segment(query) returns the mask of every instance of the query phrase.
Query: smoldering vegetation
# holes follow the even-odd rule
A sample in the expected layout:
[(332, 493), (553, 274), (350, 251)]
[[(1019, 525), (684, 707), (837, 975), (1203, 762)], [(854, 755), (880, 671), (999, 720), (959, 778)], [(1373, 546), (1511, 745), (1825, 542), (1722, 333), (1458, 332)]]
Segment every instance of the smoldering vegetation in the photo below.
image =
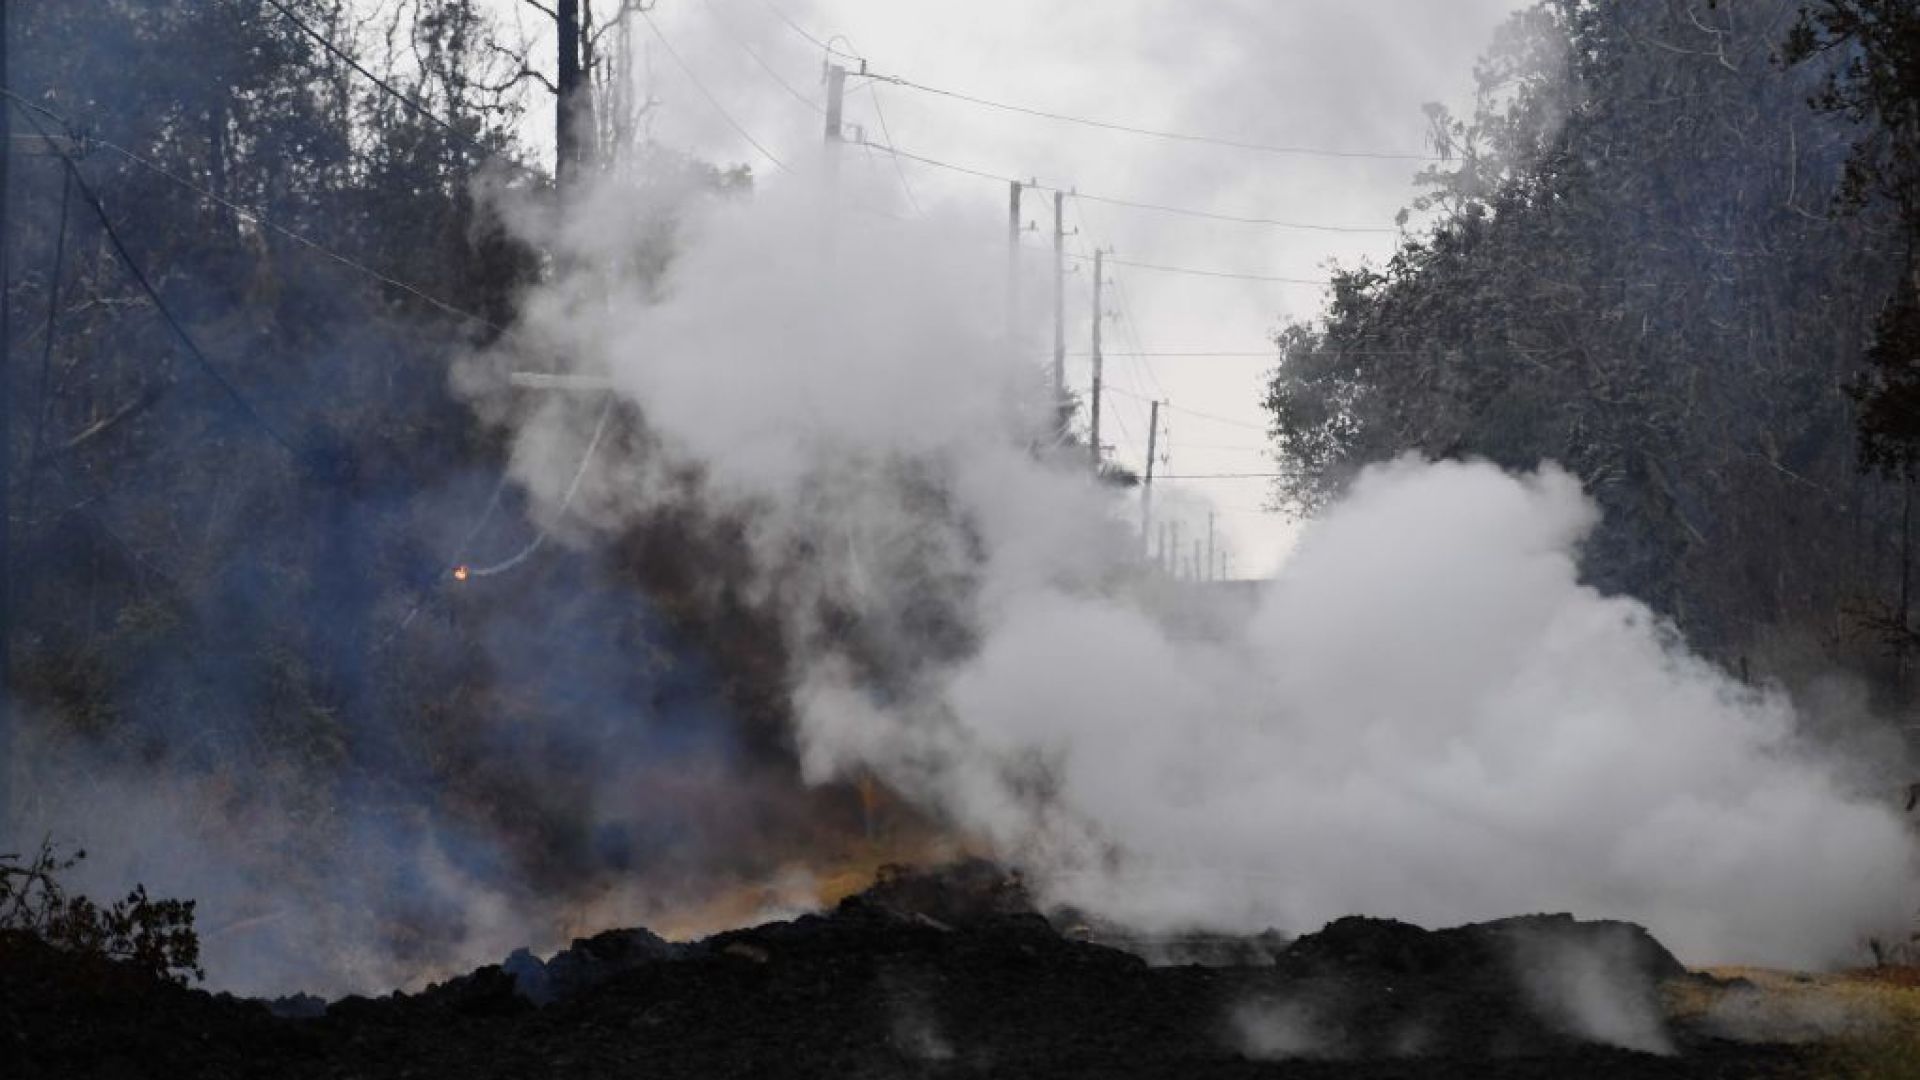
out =
[[(1698, 981), (1637, 927), (1541, 916), (1433, 931), (1386, 920), (1344, 919), (1298, 940), (1261, 965), (1152, 967), (1125, 953), (1064, 937), (1019, 899), (1019, 885), (996, 867), (976, 861), (929, 873), (898, 872), (828, 911), (673, 945), (637, 929), (585, 938), (543, 963), (523, 954), (407, 996), (259, 1004), (122, 978), (80, 990), (90, 958), (63, 957), (33, 941), (0, 934), (0, 1016), (28, 1035), (24, 1060), (35, 1074), (83, 1075), (113, 1058), (123, 1034), (141, 1040), (144, 1067), (212, 1077), (242, 1075), (266, 1062), (282, 1076), (399, 1075), (422, 1069), (483, 1077), (524, 1075), (559, 1063), (584, 1075), (825, 1074), (860, 1076), (1063, 1075), (1140, 1076), (1482, 1076), (1761, 1076), (1817, 1064), (1814, 1050), (1726, 1041), (1662, 1011), (1652, 1018), (1662, 1054), (1614, 1046), (1616, 1031), (1589, 1037), (1542, 1011), (1521, 961), (1530, 954), (1604, 951), (1608, 994), (1639, 1000)], [(163, 1028), (143, 1029), (141, 1015), (169, 1017)]]
[[(811, 869), (837, 864), (863, 831), (852, 793), (804, 789), (784, 746), (778, 648), (723, 571), (739, 522), (663, 510), (647, 527), (543, 545), (514, 572), (457, 587), (455, 565), (499, 563), (531, 548), (550, 524), (508, 480), (509, 444), (452, 389), (453, 361), (499, 335), (548, 256), (516, 234), (523, 215), (551, 214), (552, 186), (511, 162), (522, 102), (481, 89), (500, 79), (499, 32), (470, 4), (401, 4), (367, 25), (336, 4), (292, 3), (301, 20), (360, 50), (453, 128), (442, 127), (361, 81), (283, 16), (262, 4), (15, 5), (12, 84), (51, 135), (77, 136), (75, 169), (102, 201), (117, 236), (238, 399), (188, 353), (132, 279), (60, 158), (29, 137), (14, 169), (8, 238), (16, 268), (13, 385), (18, 600), (9, 836), (27, 851), (43, 836), (90, 853), (70, 887), (112, 896), (143, 880), (158, 894), (196, 897), (207, 961), (216, 985), (254, 992), (339, 992), (407, 985), (499, 955), (672, 909), (695, 930), (816, 899)], [(655, 147), (629, 163), (647, 181), (688, 200), (737, 198), (750, 181)], [(671, 253), (672, 218), (653, 219), (644, 257), (658, 265)], [(384, 286), (326, 251), (410, 285)], [(609, 440), (645, 437), (623, 419)]]
[[(133, 881), (201, 900), (209, 963), (222, 985), (255, 992), (388, 988), (617, 925), (705, 931), (819, 903), (886, 853), (981, 848), (1022, 866), (1041, 899), (1144, 934), (1299, 932), (1355, 913), (1449, 926), (1530, 910), (1637, 921), (1689, 962), (1839, 965), (1907, 932), (1917, 867), (1890, 791), (1901, 774), (1898, 739), (1872, 733), (1873, 759), (1834, 746), (1892, 699), (1870, 666), (1761, 652), (1843, 609), (1851, 587), (1797, 587), (1852, 520), (1860, 582), (1884, 578), (1888, 493), (1850, 472), (1849, 407), (1829, 376), (1750, 378), (1825, 331), (1803, 306), (1788, 308), (1773, 346), (1675, 389), (1662, 358), (1713, 354), (1751, 310), (1739, 285), (1676, 298), (1662, 283), (1724, 280), (1729, 250), (1773, 250), (1766, 265), (1865, 283), (1836, 315), (1835, 371), (1853, 361), (1891, 256), (1807, 208), (1834, 194), (1853, 128), (1801, 104), (1816, 76), (1767, 66), (1755, 50), (1780, 24), (1710, 26), (1746, 46), (1727, 76), (1685, 59), (1652, 88), (1742, 102), (1738, 115), (1806, 125), (1720, 150), (1774, 184), (1745, 148), (1777, 149), (1808, 204), (1642, 200), (1654, 165), (1715, 192), (1728, 160), (1616, 162), (1598, 152), (1607, 72), (1659, 73), (1641, 22), (1675, 30), (1696, 4), (1548, 5), (1516, 24), (1520, 84), (1493, 157), (1434, 178), (1441, 225), (1383, 272), (1342, 277), (1327, 324), (1285, 334), (1273, 401), (1283, 451), (1313, 478), (1287, 495), (1317, 511), (1292, 562), (1249, 600), (1174, 588), (1141, 557), (1130, 491), (1086, 476), (1083, 448), (1055, 447), (1028, 327), (1004, 327), (1005, 254), (973, 206), (939, 206), (909, 225), (859, 212), (879, 195), (808, 171), (770, 181), (631, 146), (565, 197), (351, 84), (287, 26), (222, 7), (33, 8), (26, 40), (77, 33), (87, 50), (33, 49), (21, 86), (184, 173), (227, 175), (226, 196), (424, 284), (482, 322), (390, 293), (107, 152), (79, 163), (127, 222), (193, 222), (128, 234), (210, 355), (232, 363), (255, 416), (237, 412), (178, 354), (150, 366), (157, 324), (81, 214), (64, 244), (73, 264), (21, 293), (61, 314), (51, 327), (48, 423), (20, 674), (19, 822), (97, 851), (86, 887)], [(1543, 1029), (1643, 1053), (1670, 1047), (1637, 977), (1596, 942), (1508, 958)], [(1507, 335), (1506, 365), (1480, 366), (1478, 301), (1572, 239), (1614, 274), (1589, 292), (1668, 298), (1591, 319), (1574, 307)], [(504, 150), (513, 104), (489, 100), (480, 25), (459, 5), (411, 26), (431, 45), (414, 91)], [(1322, 997), (1244, 996), (1208, 1019), (1256, 1058), (1350, 1055)], [(922, 979), (887, 983), (887, 1036), (924, 1064), (967, 1055)], [(60, 251), (61, 162), (23, 173), (19, 251)], [(162, 45), (239, 65), (145, 97), (137, 58)], [(1627, 182), (1563, 234), (1546, 164)], [(1493, 248), (1513, 259), (1445, 320), (1416, 293)], [(1793, 506), (1781, 550), (1723, 558), (1721, 542), (1766, 531), (1757, 507)], [(1434, 1026), (1408, 1014), (1365, 1052), (1424, 1053)], [(1421, 369), (1341, 366), (1366, 346), (1435, 358)], [(529, 392), (525, 372), (606, 380), (612, 392)], [(1516, 365), (1542, 352), (1588, 358), (1535, 384)], [(1558, 326), (1637, 327), (1632, 343), (1553, 338)], [(1729, 602), (1738, 578), (1774, 590), (1764, 618)], [(1614, 215), (1640, 199), (1676, 221)], [(1508, 329), (1538, 299), (1511, 288)], [(1784, 446), (1766, 417), (1807, 421)], [(1652, 407), (1686, 400), (1723, 424)], [(413, 208), (426, 175), (439, 217)]]
[[(641, 409), (655, 440), (642, 455), (594, 464), (637, 486), (596, 488), (596, 515), (641, 519), (652, 510), (649, 473), (691, 467), (714, 514), (746, 521), (741, 550), (751, 590), (775, 598), (802, 775), (815, 783), (867, 774), (1030, 870), (1048, 898), (1139, 928), (1297, 929), (1357, 911), (1449, 923), (1516, 909), (1600, 911), (1644, 922), (1688, 956), (1818, 965), (1851, 956), (1863, 934), (1898, 933), (1914, 873), (1903, 825), (1801, 740), (1793, 705), (1691, 656), (1672, 625), (1638, 603), (1582, 584), (1576, 551), (1599, 517), (1572, 477), (1555, 467), (1516, 477), (1485, 464), (1406, 459), (1368, 471), (1318, 519), (1249, 618), (1221, 618), (1200, 634), (1155, 598), (1118, 496), (1070, 464), (1030, 451), (1043, 409), (1022, 356), (976, 319), (998, 287), (999, 251), (972, 245), (958, 213), (908, 229), (842, 212), (800, 181), (715, 206), (686, 224), (687, 247), (648, 303), (618, 274), (622, 215), (636, 214), (632, 199), (584, 199), (597, 227), (565, 275), (534, 290), (521, 338), (609, 379)], [(546, 456), (553, 413), (522, 428), (516, 466), (550, 505), (575, 483), (577, 455)], [(512, 347), (475, 359), (497, 373), (525, 362)]]

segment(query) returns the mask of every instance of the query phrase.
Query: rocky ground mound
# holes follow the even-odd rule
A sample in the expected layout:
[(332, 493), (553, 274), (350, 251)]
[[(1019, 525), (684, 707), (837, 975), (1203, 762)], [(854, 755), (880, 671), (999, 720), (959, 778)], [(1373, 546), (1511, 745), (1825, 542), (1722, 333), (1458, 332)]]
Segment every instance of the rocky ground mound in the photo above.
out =
[(70, 957), (22, 936), (0, 938), (0, 1076), (25, 1078), (434, 1077), (1037, 1077), (1723, 1077), (1808, 1075), (1810, 1050), (1721, 1040), (1670, 1022), (1660, 1007), (1660, 981), (1693, 979), (1639, 927), (1539, 916), (1433, 932), (1386, 920), (1344, 919), (1249, 966), (1165, 966), (1063, 933), (1032, 909), (1016, 879), (975, 863), (943, 875), (892, 874), (831, 912), (673, 945), (641, 930), (599, 935), (545, 961), (523, 954), (416, 995), (268, 1004), (193, 991), (138, 978), (108, 962)]

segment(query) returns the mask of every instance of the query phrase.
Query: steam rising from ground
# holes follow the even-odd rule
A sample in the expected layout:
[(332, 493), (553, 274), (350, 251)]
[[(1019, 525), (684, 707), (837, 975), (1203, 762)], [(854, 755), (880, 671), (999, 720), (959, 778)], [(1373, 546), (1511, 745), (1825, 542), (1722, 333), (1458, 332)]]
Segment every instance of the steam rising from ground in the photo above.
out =
[[(1373, 469), (1308, 533), (1288, 570), (1245, 607), (1184, 597), (1139, 567), (1130, 500), (1043, 448), (1037, 350), (1006, 339), (1003, 252), (974, 244), (994, 226), (947, 216), (908, 226), (828, 210), (803, 181), (697, 211), (663, 286), (625, 273), (660, 208), (604, 192), (543, 238), (569, 248), (573, 269), (531, 298), (521, 340), (615, 381), (657, 441), (629, 440), (592, 462), (576, 517), (613, 527), (657, 507), (670, 466), (703, 469), (705, 500), (746, 522), (756, 591), (781, 611), (793, 675), (794, 738), (810, 781), (870, 773), (1029, 868), (1049, 896), (1143, 928), (1304, 929), (1346, 913), (1389, 915), (1434, 926), (1535, 909), (1643, 921), (1684, 959), (1813, 966), (1851, 955), (1863, 934), (1899, 931), (1917, 875), (1903, 825), (1798, 742), (1791, 707), (1696, 660), (1642, 605), (1581, 586), (1576, 551), (1596, 514), (1574, 480), (1551, 465), (1518, 477), (1485, 465), (1404, 460)], [(521, 427), (516, 469), (552, 510), (574, 483), (593, 405), (546, 405)], [(522, 354), (479, 357), (464, 379), (479, 395)]]

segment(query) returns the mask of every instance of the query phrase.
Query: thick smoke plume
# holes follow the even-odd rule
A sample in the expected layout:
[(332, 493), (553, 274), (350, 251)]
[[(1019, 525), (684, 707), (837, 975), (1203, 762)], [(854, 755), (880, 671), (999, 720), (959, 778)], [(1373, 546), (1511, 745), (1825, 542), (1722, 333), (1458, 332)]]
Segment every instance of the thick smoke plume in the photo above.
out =
[(1082, 456), (1048, 448), (1036, 348), (1005, 326), (1005, 253), (977, 239), (997, 235), (993, 221), (939, 213), (911, 225), (856, 214), (866, 192), (829, 201), (807, 180), (787, 180), (745, 199), (685, 207), (677, 257), (662, 280), (642, 269), (665, 207), (611, 191), (581, 199), (576, 214), (538, 226), (566, 269), (532, 297), (513, 349), (475, 358), (462, 381), (491, 410), (505, 370), (565, 357), (569, 370), (609, 376), (646, 437), (613, 440), (581, 464), (596, 404), (551, 402), (519, 419), (516, 469), (551, 517), (616, 531), (680, 499), (742, 526), (739, 554), (753, 600), (778, 614), (793, 745), (810, 782), (870, 776), (1029, 870), (1050, 899), (1144, 928), (1303, 929), (1355, 912), (1441, 925), (1537, 909), (1642, 921), (1686, 960), (1817, 966), (1852, 956), (1865, 935), (1900, 932), (1917, 875), (1902, 822), (1806, 744), (1790, 704), (1699, 661), (1642, 604), (1583, 586), (1577, 552), (1597, 514), (1574, 480), (1550, 464), (1518, 477), (1482, 464), (1404, 460), (1373, 468), (1308, 532), (1291, 564), (1248, 605), (1193, 598), (1141, 568), (1132, 497), (1088, 478)]

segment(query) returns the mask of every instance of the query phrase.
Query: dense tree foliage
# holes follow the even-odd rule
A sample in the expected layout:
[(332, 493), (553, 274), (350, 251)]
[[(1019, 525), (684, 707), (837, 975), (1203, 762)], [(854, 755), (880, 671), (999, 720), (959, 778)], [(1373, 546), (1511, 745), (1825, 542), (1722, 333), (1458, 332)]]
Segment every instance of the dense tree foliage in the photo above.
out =
[[(506, 332), (520, 291), (546, 271), (547, 255), (508, 235), (496, 207), (537, 214), (557, 197), (544, 174), (517, 162), (521, 45), (496, 39), (476, 0), (359, 4), (338, 0), (125, 0), (80, 4), (44, 0), (12, 4), (16, 149), (7, 237), (11, 263), (16, 701), (27, 720), (14, 824), (151, 817), (150, 830), (200, 829), (196, 844), (227, 844), (229, 877), (293, 876), (345, 918), (379, 919), (399, 941), (424, 931), (457, 939), (461, 921), (424, 882), (391, 880), (428, 850), (458, 875), (539, 890), (591, 888), (598, 872), (693, 856), (693, 817), (711, 809), (634, 785), (631, 807), (595, 801), (673, 747), (678, 768), (735, 738), (728, 689), (696, 647), (715, 632), (673, 587), (602, 549), (549, 548), (519, 572), (457, 587), (447, 572), (456, 557), (484, 563), (523, 548), (533, 535), (505, 472), (505, 438), (451, 390), (450, 366)], [(626, 181), (725, 195), (750, 181), (651, 146), (626, 157)], [(172, 805), (127, 804), (132, 773), (180, 796)], [(658, 273), (672, 253), (668, 222), (632, 263)], [(391, 89), (379, 87), (315, 38), (347, 48)], [(206, 363), (169, 328), (175, 317)]]
[(1858, 124), (1861, 130), (1848, 165), (1843, 197), (1848, 206), (1866, 206), (1884, 199), (1898, 208), (1907, 273), (1913, 287), (1896, 289), (1879, 317), (1869, 365), (1856, 389), (1862, 401), (1861, 444), (1864, 464), (1910, 478), (1920, 457), (1920, 247), (1920, 85), (1920, 7), (1887, 0), (1824, 0), (1805, 9), (1791, 36), (1787, 55), (1796, 63), (1828, 59), (1828, 76), (1815, 104)]
[(1285, 330), (1268, 400), (1278, 452), (1306, 469), (1276, 494), (1295, 506), (1321, 503), (1362, 465), (1404, 453), (1483, 457), (1516, 469), (1556, 460), (1581, 478), (1607, 516), (1587, 549), (1586, 570), (1597, 586), (1642, 596), (1723, 657), (1804, 661), (1812, 651), (1876, 666), (1887, 641), (1905, 645), (1906, 491), (1862, 467), (1853, 394), (1883, 303), (1898, 290), (1909, 255), (1898, 205), (1859, 179), (1857, 146), (1871, 145), (1881, 115), (1809, 107), (1838, 74), (1867, 70), (1845, 49), (1786, 63), (1782, 47), (1800, 24), (1793, 6), (1715, 3), (1704, 0), (1548, 0), (1516, 17), (1480, 69), (1480, 101), (1469, 120), (1434, 111), (1435, 134), (1458, 163), (1429, 172), (1420, 209), (1435, 213), (1432, 231), (1408, 238), (1388, 264), (1339, 273), (1323, 322)]

